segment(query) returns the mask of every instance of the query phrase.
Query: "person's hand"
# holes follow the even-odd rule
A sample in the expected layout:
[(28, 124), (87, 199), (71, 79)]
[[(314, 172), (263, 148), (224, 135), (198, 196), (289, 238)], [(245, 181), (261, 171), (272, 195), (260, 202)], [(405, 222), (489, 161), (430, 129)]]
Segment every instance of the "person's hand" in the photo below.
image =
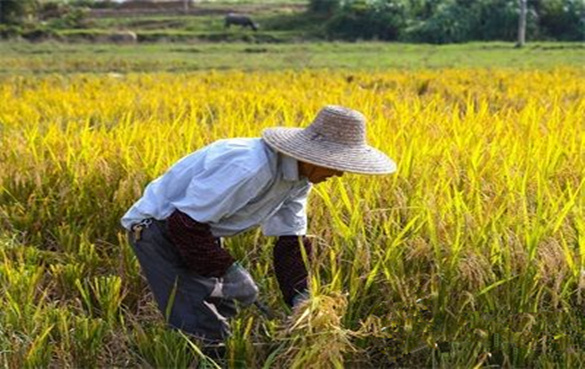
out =
[(219, 278), (210, 296), (238, 301), (243, 306), (248, 306), (254, 303), (258, 296), (258, 288), (248, 271), (239, 264), (237, 263), (233, 263), (222, 278)]
[(293, 297), (292, 302), (292, 307), (293, 311), (297, 310), (300, 306), (304, 305), (304, 303), (310, 300), (310, 294), (308, 290), (303, 290), (302, 292), (298, 293)]

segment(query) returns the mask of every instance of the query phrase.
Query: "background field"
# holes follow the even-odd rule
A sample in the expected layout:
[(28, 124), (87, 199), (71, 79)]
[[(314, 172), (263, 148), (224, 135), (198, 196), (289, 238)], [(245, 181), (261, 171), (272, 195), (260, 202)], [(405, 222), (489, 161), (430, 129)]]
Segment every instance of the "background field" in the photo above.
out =
[(324, 43), (264, 44), (236, 43), (162, 43), (131, 45), (91, 44), (81, 43), (67, 44), (52, 42), (36, 44), (25, 42), (0, 43), (0, 74), (58, 73), (151, 72), (167, 71), (172, 72), (217, 69), (267, 70), (317, 68), (337, 68), (374, 70), (436, 68), (502, 68), (522, 70), (537, 68), (551, 69), (563, 65), (580, 67), (585, 64), (585, 45), (578, 43), (532, 43), (521, 49), (515, 49), (512, 43), (497, 42), (491, 43), (474, 43), (458, 45), (422, 45), (374, 42), (364, 43)]

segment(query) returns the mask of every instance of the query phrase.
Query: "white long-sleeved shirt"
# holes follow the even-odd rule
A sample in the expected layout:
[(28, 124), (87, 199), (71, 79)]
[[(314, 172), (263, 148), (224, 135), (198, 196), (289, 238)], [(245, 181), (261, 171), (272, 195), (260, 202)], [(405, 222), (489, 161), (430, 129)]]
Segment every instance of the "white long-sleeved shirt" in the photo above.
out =
[(147, 218), (164, 219), (177, 209), (199, 222), (209, 224), (213, 235), (217, 237), (230, 236), (260, 225), (265, 236), (304, 235), (307, 229), (307, 197), (312, 185), (307, 179), (299, 176), (297, 160), (275, 151), (260, 138), (236, 138), (217, 141), (181, 159), (164, 174), (148, 184), (143, 195), (127, 212), (120, 221), (127, 230), (133, 224)]

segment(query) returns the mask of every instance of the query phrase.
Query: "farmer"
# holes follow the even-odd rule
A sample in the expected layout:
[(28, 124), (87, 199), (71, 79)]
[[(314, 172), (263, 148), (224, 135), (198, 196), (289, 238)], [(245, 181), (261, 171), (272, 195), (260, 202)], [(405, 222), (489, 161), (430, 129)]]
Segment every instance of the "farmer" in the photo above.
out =
[(278, 236), (273, 252), (274, 271), (285, 302), (292, 307), (308, 297), (307, 272), (300, 247), (311, 257), (311, 243), (307, 236), (307, 197), (312, 185), (347, 172), (366, 174), (387, 174), (395, 171), (395, 162), (365, 142), (365, 118), (361, 113), (339, 106), (325, 106), (307, 128), (272, 128), (264, 130), (261, 138), (239, 138), (219, 140), (181, 159), (166, 172), (147, 186), (142, 197), (123, 216), (121, 223), (129, 232), (129, 239), (160, 309), (172, 327), (180, 329), (209, 343), (220, 342), (229, 335), (228, 319), (236, 314), (236, 303), (243, 307), (253, 304), (258, 296), (258, 288), (250, 274), (222, 245), (222, 239), (261, 225), (264, 236)]

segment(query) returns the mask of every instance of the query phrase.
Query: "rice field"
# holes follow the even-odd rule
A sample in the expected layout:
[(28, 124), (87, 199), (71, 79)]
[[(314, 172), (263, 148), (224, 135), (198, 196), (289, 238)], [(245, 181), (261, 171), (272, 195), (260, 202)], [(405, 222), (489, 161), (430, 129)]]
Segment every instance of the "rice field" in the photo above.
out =
[[(0, 85), (0, 365), (7, 368), (34, 367), (193, 367), (197, 360), (204, 367), (297, 368), (390, 367), (470, 368), (475, 367), (577, 367), (585, 365), (585, 154), (585, 70), (576, 66), (537, 70), (472, 68), (369, 71), (316, 69), (308, 71), (205, 71), (188, 73), (96, 74), (1, 76)], [(261, 300), (277, 313), (272, 320), (253, 307), (242, 311), (232, 323), (232, 333), (223, 362), (204, 358), (199, 343), (165, 327), (118, 220), (141, 194), (143, 187), (181, 157), (219, 138), (259, 136), (263, 128), (275, 126), (306, 126), (324, 104), (340, 104), (362, 111), (368, 118), (368, 140), (398, 162), (398, 173), (382, 177), (347, 176), (316, 186), (310, 197), (309, 228), (317, 253), (310, 266), (313, 299), (293, 314), (285, 307), (271, 269), (272, 239), (264, 238), (258, 229), (226, 240), (227, 248), (249, 269), (260, 286)]]

